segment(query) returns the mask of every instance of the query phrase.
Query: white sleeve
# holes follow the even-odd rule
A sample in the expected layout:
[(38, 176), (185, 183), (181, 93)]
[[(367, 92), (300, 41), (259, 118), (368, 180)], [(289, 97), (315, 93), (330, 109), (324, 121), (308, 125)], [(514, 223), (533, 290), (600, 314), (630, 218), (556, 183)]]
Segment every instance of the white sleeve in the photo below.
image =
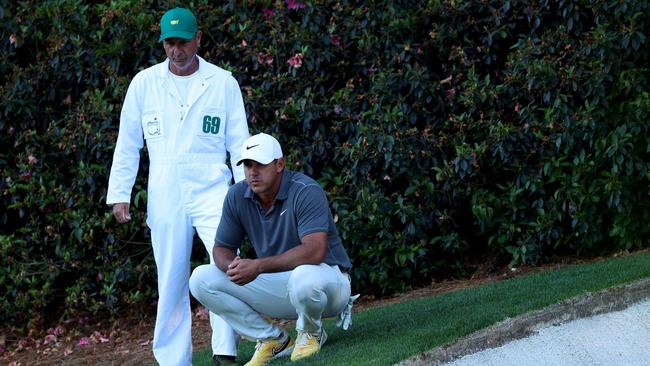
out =
[(230, 161), (235, 182), (239, 182), (245, 178), (244, 174), (243, 165), (237, 166), (236, 163), (240, 158), (241, 154), (241, 147), (249, 136), (246, 114), (242, 95), (237, 81), (231, 76), (227, 85), (228, 90), (227, 93), (229, 100), (228, 120), (226, 124), (225, 137), (225, 142), (226, 148), (230, 155)]
[(141, 119), (141, 108), (139, 104), (138, 90), (142, 80), (136, 76), (128, 88), (121, 111), (119, 132), (115, 149), (113, 159), (109, 180), (106, 204), (125, 202), (130, 202), (132, 188), (134, 184), (139, 166), (140, 151), (144, 143)]

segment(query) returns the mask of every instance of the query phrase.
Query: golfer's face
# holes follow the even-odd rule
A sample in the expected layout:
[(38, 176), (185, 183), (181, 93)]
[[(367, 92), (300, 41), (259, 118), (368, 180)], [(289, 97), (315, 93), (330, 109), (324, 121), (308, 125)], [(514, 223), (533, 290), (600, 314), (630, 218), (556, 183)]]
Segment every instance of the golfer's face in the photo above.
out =
[(281, 179), (281, 174), (282, 170), (278, 163), (277, 159), (265, 165), (252, 160), (247, 160), (243, 161), (246, 180), (249, 186), (256, 194), (260, 195), (271, 191), (276, 184), (277, 180)]

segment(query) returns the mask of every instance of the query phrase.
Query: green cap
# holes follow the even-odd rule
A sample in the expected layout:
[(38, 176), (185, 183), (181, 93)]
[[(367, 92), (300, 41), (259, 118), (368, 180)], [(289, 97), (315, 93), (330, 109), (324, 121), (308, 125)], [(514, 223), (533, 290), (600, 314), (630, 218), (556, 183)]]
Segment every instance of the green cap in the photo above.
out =
[(161, 34), (159, 41), (163, 41), (165, 39), (174, 37), (186, 39), (190, 39), (194, 37), (198, 30), (197, 22), (195, 17), (190, 10), (183, 8), (175, 8), (166, 12), (162, 17), (160, 22)]

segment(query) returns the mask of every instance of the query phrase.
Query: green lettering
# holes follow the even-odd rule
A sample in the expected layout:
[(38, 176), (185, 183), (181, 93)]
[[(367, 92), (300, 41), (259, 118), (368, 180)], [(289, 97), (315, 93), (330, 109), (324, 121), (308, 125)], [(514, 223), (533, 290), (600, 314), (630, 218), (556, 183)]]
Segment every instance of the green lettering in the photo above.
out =
[(210, 133), (211, 127), (211, 120), (212, 120), (210, 116), (207, 115), (203, 117), (203, 127), (202, 129), (204, 133)]
[(213, 116), (212, 119), (211, 133), (213, 134), (217, 134), (219, 133), (220, 123), (220, 118), (217, 116)]
[(209, 133), (212, 134), (217, 134), (219, 133), (220, 125), (220, 119), (218, 116), (214, 116), (204, 115), (203, 120), (202, 131), (207, 134)]

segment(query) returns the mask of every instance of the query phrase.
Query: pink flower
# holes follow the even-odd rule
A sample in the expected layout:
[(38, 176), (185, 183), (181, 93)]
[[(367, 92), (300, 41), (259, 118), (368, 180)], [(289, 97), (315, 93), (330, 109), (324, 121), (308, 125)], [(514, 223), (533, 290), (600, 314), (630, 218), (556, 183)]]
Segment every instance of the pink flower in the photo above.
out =
[(342, 111), (342, 109), (340, 105), (335, 105), (334, 110), (334, 111), (336, 114), (340, 114)]
[(295, 68), (299, 68), (302, 66), (302, 62), (303, 54), (301, 53), (296, 53), (295, 55), (290, 58), (287, 62), (290, 66)]
[(56, 336), (52, 334), (47, 334), (44, 339), (43, 344), (46, 345), (50, 343), (56, 342), (57, 338)]
[(388, 181), (389, 183), (391, 181), (391, 177), (389, 175), (385, 175), (383, 178), (384, 181)]
[(109, 341), (109, 339), (103, 335), (103, 334), (98, 331), (94, 331), (92, 335), (91, 334), (91, 339), (97, 342), (104, 343), (110, 342)]
[(456, 89), (455, 88), (451, 88), (446, 91), (446, 97), (449, 98), (453, 97), (456, 93)]
[(516, 113), (520, 113), (521, 109), (521, 105), (522, 104), (518, 103), (516, 104), (514, 109)]
[(28, 164), (33, 165), (37, 163), (38, 161), (38, 159), (32, 155), (31, 154), (27, 157), (28, 163)]
[(9, 37), (9, 40), (10, 44), (15, 44), (17, 42), (17, 38), (15, 34), (11, 34)]
[(332, 44), (336, 46), (340, 46), (341, 38), (339, 35), (333, 34), (329, 36), (330, 37)]
[(267, 17), (272, 17), (274, 15), (275, 11), (274, 9), (270, 8), (263, 8), (262, 11), (264, 16)]
[(209, 316), (209, 311), (203, 306), (202, 306), (198, 308), (195, 314), (198, 319), (207, 319)]
[[(64, 329), (60, 326), (55, 327), (57, 328), (48, 328), (47, 333), (48, 334), (54, 335), (57, 336), (61, 335), (64, 333)], [(47, 227), (51, 229), (51, 226), (49, 226)]]
[(242, 40), (241, 43), (241, 47), (243, 48), (247, 47), (247, 43), (246, 40)]
[(18, 341), (18, 348), (17, 346), (16, 351), (20, 351), (24, 350), (27, 346), (28, 345), (27, 340), (23, 340), (25, 339)]
[(295, 0), (285, 0), (285, 2), (287, 6), (290, 10), (293, 10), (304, 9), (306, 4), (298, 2)]
[(274, 60), (272, 55), (268, 53), (260, 52), (257, 55), (257, 59), (258, 63), (263, 64), (272, 65)]
[(83, 337), (80, 339), (79, 340), (77, 345), (80, 346), (90, 345), (90, 339), (87, 337)]

